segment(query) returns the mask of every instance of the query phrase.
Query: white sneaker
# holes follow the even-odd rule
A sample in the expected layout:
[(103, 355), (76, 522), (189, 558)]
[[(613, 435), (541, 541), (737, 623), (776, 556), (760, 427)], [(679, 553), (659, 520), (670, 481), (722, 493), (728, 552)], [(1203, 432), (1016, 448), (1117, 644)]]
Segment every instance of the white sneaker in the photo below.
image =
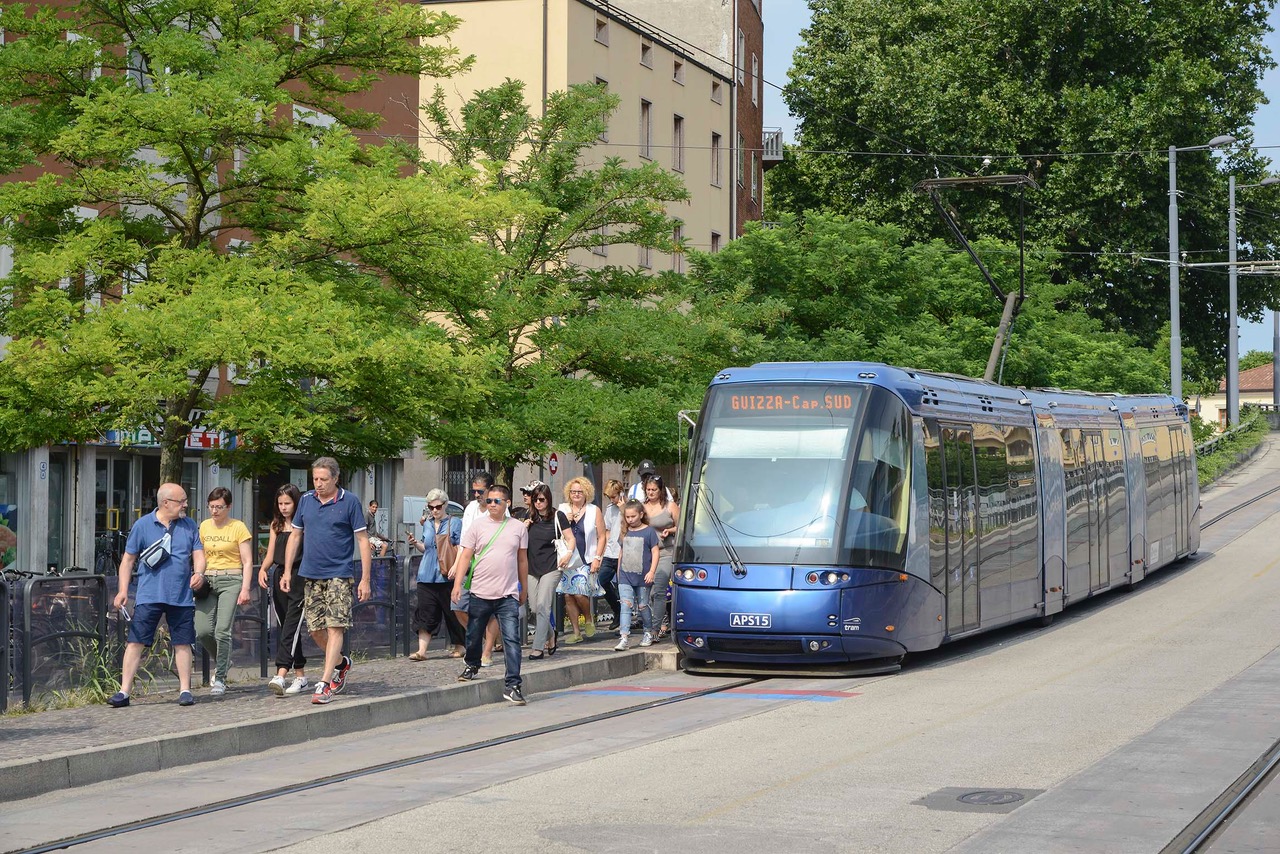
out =
[(271, 692), (277, 696), (284, 696), (286, 691), (284, 676), (278, 675), (269, 680), (268, 687)]
[(227, 687), (223, 681), (215, 678), (211, 685), (210, 692), (210, 696), (221, 696), (225, 694)]
[(639, 646), (642, 647), (648, 647), (653, 644), (653, 640), (652, 633), (645, 631)]
[(284, 690), (284, 695), (296, 695), (304, 692), (308, 690), (310, 686), (308, 679), (304, 676), (299, 676), (294, 678), (289, 687)]
[(629, 635), (623, 634), (620, 638), (619, 642), (615, 645), (614, 650), (617, 651), (626, 651), (629, 647)]

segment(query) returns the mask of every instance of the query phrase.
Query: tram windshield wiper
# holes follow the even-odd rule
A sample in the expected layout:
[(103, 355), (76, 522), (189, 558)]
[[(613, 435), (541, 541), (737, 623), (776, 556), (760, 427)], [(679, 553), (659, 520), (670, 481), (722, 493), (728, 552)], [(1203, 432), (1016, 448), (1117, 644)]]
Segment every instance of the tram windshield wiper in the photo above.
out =
[(711, 492), (700, 483), (693, 486), (695, 493), (695, 501), (700, 500), (702, 506), (706, 509), (713, 528), (722, 547), (725, 551), (735, 576), (743, 578), (746, 574), (746, 570), (733, 545), (727, 533), (723, 522), (712, 504), (712, 500), (704, 494)]

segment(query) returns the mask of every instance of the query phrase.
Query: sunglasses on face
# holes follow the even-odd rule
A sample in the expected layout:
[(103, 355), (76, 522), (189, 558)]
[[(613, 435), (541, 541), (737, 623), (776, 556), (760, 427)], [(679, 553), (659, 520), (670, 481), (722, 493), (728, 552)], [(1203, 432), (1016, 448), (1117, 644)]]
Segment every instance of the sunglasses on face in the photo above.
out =
[(534, 502), (546, 502), (548, 497), (540, 495), (534, 498)]
[(442, 504), (435, 504), (433, 505), (428, 505), (429, 509), (433, 511), (442, 509), (445, 506)]
[(483, 495), (485, 491), (482, 487), (479, 489), (473, 489), (472, 492), (473, 495)]
[(505, 503), (505, 499), (499, 498), (485, 498), (485, 503), (489, 505), (497, 504), (501, 504)]

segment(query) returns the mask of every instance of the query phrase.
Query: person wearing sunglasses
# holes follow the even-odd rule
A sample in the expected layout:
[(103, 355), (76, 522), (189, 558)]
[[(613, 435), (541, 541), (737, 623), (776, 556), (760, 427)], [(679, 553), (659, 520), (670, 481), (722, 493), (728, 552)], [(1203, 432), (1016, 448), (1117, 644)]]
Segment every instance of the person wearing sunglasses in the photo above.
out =
[[(466, 506), (462, 519), (462, 535), (465, 536), (474, 521), (486, 515), (485, 496), (494, 484), (494, 476), (487, 471), (477, 470), (472, 473), (471, 484), (472, 501)], [(482, 666), (491, 666), (493, 653), (499, 646), (499, 628), (495, 619), (487, 628), (482, 659)], [(454, 603), (452, 607), (462, 626), (466, 627), (469, 621), (467, 595), (465, 590), (461, 601)], [(455, 563), (453, 570), (447, 575), (451, 580), (455, 574), (461, 568)]]
[(464, 567), (466, 571), (455, 573), (452, 600), (460, 603), (464, 592), (469, 592), (468, 607), (469, 619), (466, 639), (465, 666), (457, 680), (465, 682), (474, 680), (480, 672), (482, 647), (488, 623), (495, 617), (500, 625), (504, 648), (505, 678), (504, 698), (516, 705), (525, 705), (520, 672), (521, 663), (520, 608), (525, 602), (528, 589), (528, 532), (524, 524), (509, 517), (507, 507), (510, 501), (510, 491), (506, 486), (496, 485), (489, 490), (485, 499), (487, 515), (478, 518), (462, 537), (462, 548), (455, 566)]
[(561, 579), (563, 569), (571, 557), (567, 552), (562, 559), (558, 557), (555, 540), (562, 535), (571, 550), (576, 546), (568, 519), (563, 512), (555, 509), (551, 490), (544, 482), (535, 480), (520, 489), (530, 501), (533, 508), (527, 523), (529, 534), (529, 578), (528, 601), (535, 628), (532, 651), (528, 657), (534, 661), (557, 652), (557, 634), (554, 613), (557, 587)]
[(447, 515), (447, 494), (438, 488), (428, 491), (423, 537), (420, 542), (410, 530), (407, 534), (408, 545), (422, 554), (416, 578), (416, 604), (413, 616), (412, 627), (418, 637), (418, 649), (409, 655), (411, 661), (425, 661), (430, 641), (443, 622), (453, 648), (447, 657), (460, 659), (463, 655), (464, 629), (455, 612), (451, 609), (450, 594), (452, 586), (445, 572), (455, 562), (462, 531), (462, 520)]

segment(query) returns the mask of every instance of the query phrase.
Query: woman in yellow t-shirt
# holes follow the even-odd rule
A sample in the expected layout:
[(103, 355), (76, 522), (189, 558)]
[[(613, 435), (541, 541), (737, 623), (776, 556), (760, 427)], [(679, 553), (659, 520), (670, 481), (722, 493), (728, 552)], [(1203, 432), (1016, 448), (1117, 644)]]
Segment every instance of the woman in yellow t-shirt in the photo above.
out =
[(206, 562), (203, 584), (195, 589), (196, 599), (195, 629), (198, 641), (217, 663), (210, 693), (213, 697), (225, 694), (232, 646), (232, 627), (238, 605), (248, 604), (252, 570), (251, 532), (240, 520), (230, 518), (229, 514), (232, 498), (230, 491), (223, 487), (216, 487), (208, 494), (208, 507), (211, 517), (201, 523), (199, 530)]

